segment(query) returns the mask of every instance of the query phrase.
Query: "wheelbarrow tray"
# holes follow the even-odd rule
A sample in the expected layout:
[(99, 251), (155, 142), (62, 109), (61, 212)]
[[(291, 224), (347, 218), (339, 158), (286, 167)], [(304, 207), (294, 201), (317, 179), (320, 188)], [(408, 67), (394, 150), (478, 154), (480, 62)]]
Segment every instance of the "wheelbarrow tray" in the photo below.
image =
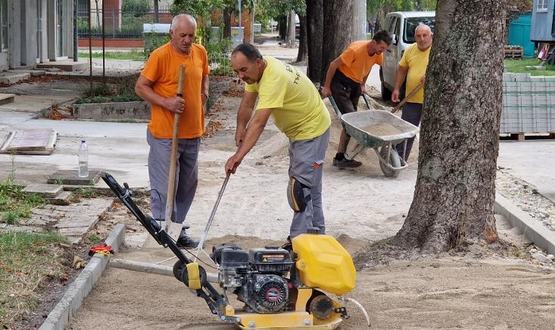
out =
[(418, 127), (398, 117), (387, 111), (374, 110), (372, 111), (358, 111), (341, 115), (341, 120), (348, 135), (355, 139), (358, 143), (366, 147), (375, 148), (390, 144), (395, 145), (402, 142), (406, 139), (414, 137), (418, 132)]

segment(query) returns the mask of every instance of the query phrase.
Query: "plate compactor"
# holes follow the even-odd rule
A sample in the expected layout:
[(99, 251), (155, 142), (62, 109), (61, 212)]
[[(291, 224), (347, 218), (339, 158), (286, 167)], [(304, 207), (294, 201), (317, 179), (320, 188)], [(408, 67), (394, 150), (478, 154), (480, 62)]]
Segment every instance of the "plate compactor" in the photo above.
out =
[[(353, 300), (341, 296), (354, 289), (356, 280), (356, 271), (350, 254), (331, 236), (315, 234), (302, 234), (292, 239), (292, 249), (276, 247), (255, 248), (246, 251), (235, 245), (224, 245), (213, 248), (210, 257), (217, 266), (217, 274), (208, 273), (201, 265), (187, 257), (170, 236), (149, 216), (144, 214), (133, 201), (130, 190), (127, 184), (122, 187), (110, 174), (104, 173), (101, 177), (116, 195), (155, 239), (159, 244), (170, 249), (178, 259), (173, 268), (174, 276), (206, 301), (211, 312), (224, 322), (235, 324), (242, 329), (334, 329), (345, 319), (349, 317), (344, 303)], [(233, 307), (228, 298), (231, 293), (245, 306), (239, 308)], [(357, 306), (361, 307), (357, 302), (353, 301)]]

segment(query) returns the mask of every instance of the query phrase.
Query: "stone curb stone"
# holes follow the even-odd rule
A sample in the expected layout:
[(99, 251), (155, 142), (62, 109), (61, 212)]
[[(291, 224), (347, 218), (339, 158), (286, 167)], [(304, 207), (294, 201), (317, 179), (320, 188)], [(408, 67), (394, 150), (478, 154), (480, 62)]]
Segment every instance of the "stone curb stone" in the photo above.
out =
[(496, 213), (503, 216), (514, 226), (518, 228), (526, 238), (541, 248), (545, 250), (550, 254), (555, 254), (555, 232), (547, 228), (538, 221), (534, 219), (514, 205), (506, 198), (497, 193), (494, 208)]
[[(48, 316), (39, 329), (40, 330), (63, 330), (69, 323), (73, 316), (78, 310), (86, 297), (93, 288), (105, 269), (109, 261), (109, 258), (96, 253), (89, 261), (87, 265), (81, 273), (67, 289), (64, 295)], [(114, 228), (104, 243), (112, 246), (114, 252), (118, 252), (120, 247), (124, 240), (125, 228), (124, 224), (117, 224)]]

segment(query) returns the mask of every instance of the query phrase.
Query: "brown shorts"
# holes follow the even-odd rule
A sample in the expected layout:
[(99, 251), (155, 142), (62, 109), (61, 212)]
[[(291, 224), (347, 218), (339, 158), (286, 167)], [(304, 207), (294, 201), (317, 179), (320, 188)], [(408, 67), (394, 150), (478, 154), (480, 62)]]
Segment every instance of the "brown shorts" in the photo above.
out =
[(338, 70), (337, 70), (332, 80), (331, 89), (333, 97), (338, 107), (340, 112), (343, 114), (357, 111), (357, 107), (358, 103), (361, 93), (360, 84), (354, 81), (347, 77), (342, 73)]

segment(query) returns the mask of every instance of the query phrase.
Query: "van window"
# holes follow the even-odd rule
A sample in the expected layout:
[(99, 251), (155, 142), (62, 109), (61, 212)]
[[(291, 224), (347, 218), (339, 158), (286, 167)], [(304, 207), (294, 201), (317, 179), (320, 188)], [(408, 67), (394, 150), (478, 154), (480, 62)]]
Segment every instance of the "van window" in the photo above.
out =
[(407, 18), (405, 21), (403, 41), (408, 44), (415, 42), (414, 32), (416, 27), (421, 23), (429, 25), (433, 33), (435, 26), (435, 17), (413, 17), (411, 18)]

